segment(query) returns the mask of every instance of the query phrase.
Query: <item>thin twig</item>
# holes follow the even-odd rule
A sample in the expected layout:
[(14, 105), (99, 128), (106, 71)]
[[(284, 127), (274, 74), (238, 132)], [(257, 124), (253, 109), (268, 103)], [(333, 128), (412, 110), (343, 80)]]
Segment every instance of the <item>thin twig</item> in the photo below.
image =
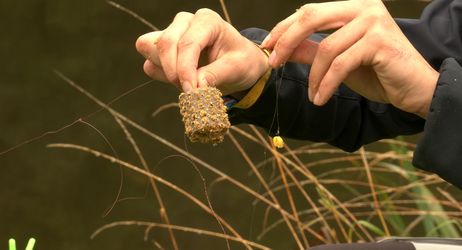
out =
[(224, 178), (234, 185), (240, 188), (244, 191), (259, 199), (268, 205), (279, 211), (290, 218), (290, 219), (294, 220), (292, 215), (261, 195), (242, 183), (226, 174), (202, 160), (160, 136), (147, 129), (135, 122), (122, 115), (78, 85), (60, 72), (59, 71), (55, 71), (56, 74), (67, 83), (86, 96), (100, 106), (105, 109), (116, 115), (123, 121), (141, 132), (183, 155), (217, 175)]
[[(272, 192), (267, 183), (256, 168), (254, 164), (250, 159), (249, 157), (240, 144), (231, 133), (228, 133), (229, 137), (240, 153), (253, 171), (260, 182), (266, 190), (267, 190), (268, 194), (273, 201), (281, 210), (282, 212), (282, 208), (279, 202), (276, 197)], [(300, 240), (291, 223), (285, 214), (281, 213), (281, 214), (287, 225), (293, 236), (295, 241), (300, 249), (304, 249), (303, 245)], [(295, 221), (297, 221), (297, 217), (294, 217)]]
[(205, 235), (219, 238), (223, 238), (229, 240), (239, 242), (260, 249), (267, 250), (271, 250), (271, 248), (262, 245), (251, 241), (245, 240), (239, 238), (224, 234), (200, 229), (188, 227), (175, 225), (169, 225), (158, 223), (139, 221), (117, 221), (119, 222), (114, 222), (106, 225), (100, 228), (92, 234), (91, 238), (95, 237), (99, 234), (108, 229), (118, 226), (136, 226), (155, 227), (176, 230), (185, 232), (194, 233), (201, 235)]
[[(124, 124), (116, 115), (112, 115), (126, 136), (127, 139), (132, 146), (141, 164), (146, 171), (151, 172), (149, 167), (141, 151), (133, 137)], [(159, 191), (156, 183), (153, 178), (149, 178), (151, 185), (157, 201), (158, 201), (160, 209), (159, 210), (161, 221), (162, 219), (165, 224), (170, 225), (170, 221), (168, 215), (167, 209), (166, 209), (161, 195)], [(168, 231), (173, 248), (173, 249), (178, 250), (178, 244), (172, 229), (168, 229)]]
[(220, 0), (220, 3), (225, 16), (226, 21), (231, 24), (232, 24), (230, 16), (228, 12), (227, 7), (225, 3), (225, 0)]
[(159, 29), (151, 23), (142, 17), (137, 14), (133, 11), (119, 4), (112, 1), (108, 0), (107, 3), (112, 6), (130, 15), (147, 26), (151, 29), (155, 31), (158, 31)]
[(177, 102), (172, 102), (174, 103), (170, 103), (163, 105), (155, 110), (152, 114), (151, 116), (154, 118), (159, 114), (165, 110), (176, 107), (177, 108), (179, 107)]
[[(48, 148), (62, 148), (73, 149), (89, 153), (97, 157), (100, 157), (110, 161), (110, 162), (118, 164), (123, 166), (134, 171), (154, 179), (158, 182), (168, 187), (181, 194), (196, 204), (202, 209), (208, 213), (214, 215), (213, 211), (207, 206), (195, 197), (188, 192), (183, 189), (164, 179), (148, 171), (142, 169), (134, 165), (112, 156), (90, 148), (79, 145), (71, 144), (57, 143), (47, 145)], [(217, 214), (215, 214), (216, 216), (225, 227), (238, 238), (241, 239), (244, 244), (245, 240), (238, 234), (236, 230), (232, 227), (222, 218)], [(248, 247), (247, 245), (244, 246)]]
[[(309, 248), (309, 244), (307, 239), (303, 231), (303, 228), (301, 224), (302, 224), (298, 215), (297, 209), (289, 187), (288, 184), (285, 172), (283, 166), (284, 165), (279, 155), (279, 153), (273, 145), (272, 148), (272, 152), (275, 157), (276, 161), (275, 162), (279, 170), (281, 178), (283, 182), (284, 189), (286, 190), (287, 197), (294, 216), (296, 219), (297, 226), (299, 230), (301, 236), (304, 243), (304, 245), (303, 249)], [(289, 170), (286, 172), (290, 172)]]

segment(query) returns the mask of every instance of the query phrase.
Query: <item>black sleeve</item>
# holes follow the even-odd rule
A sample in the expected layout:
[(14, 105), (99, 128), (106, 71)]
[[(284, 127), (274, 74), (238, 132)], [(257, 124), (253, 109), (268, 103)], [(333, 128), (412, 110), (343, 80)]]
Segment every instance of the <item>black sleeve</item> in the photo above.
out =
[(454, 59), (450, 58), (444, 61), (440, 71), (440, 76), (433, 98), (425, 126), (423, 137), (419, 143), (414, 154), (413, 164), (417, 167), (436, 173), (446, 180), (462, 189), (462, 68)]
[[(284, 68), (273, 71), (263, 93), (254, 105), (248, 109), (233, 109), (229, 111), (230, 119), (233, 124), (244, 123), (250, 123), (266, 128), (270, 134), (275, 134), (278, 128), (281, 135), (293, 138), (315, 141), (323, 141), (347, 151), (353, 151), (365, 144), (381, 139), (421, 132), (426, 121), (415, 115), (399, 110), (391, 105), (372, 102), (360, 96), (342, 84), (329, 102), (322, 107), (318, 107), (309, 102), (307, 95), (307, 78), (310, 66), (287, 63)], [(430, 63), (435, 69), (439, 68), (445, 58), (452, 57), (460, 62), (462, 54), (462, 41), (460, 36), (462, 24), (462, 0), (435, 0), (425, 9), (420, 20), (397, 19), (397, 23), (416, 48)], [(415, 165), (439, 174), (460, 187), (462, 187), (461, 181), (455, 182), (455, 176), (449, 180), (443, 167), (435, 165), (426, 158)], [(245, 37), (258, 42), (262, 40), (268, 32), (253, 28), (241, 32)], [(310, 38), (318, 41), (322, 40), (322, 35), (314, 35)], [(419, 148), (424, 148), (427, 139), (419, 143)], [(457, 162), (450, 162), (449, 165), (456, 169)], [(462, 140), (452, 142), (460, 145), (457, 149), (461, 148)], [(428, 133), (426, 128), (425, 137), (435, 137)], [(276, 103), (278, 112), (278, 119), (275, 119)], [(426, 157), (440, 157), (431, 154)], [(453, 120), (458, 115), (452, 115)], [(438, 138), (444, 140), (447, 138)]]
[(429, 4), (422, 14), (420, 19), (416, 20), (404, 19), (395, 19), (403, 32), (414, 46), (435, 69), (439, 69), (444, 60), (451, 57), (456, 59), (459, 63), (462, 62), (462, 1), (458, 0), (435, 0)]

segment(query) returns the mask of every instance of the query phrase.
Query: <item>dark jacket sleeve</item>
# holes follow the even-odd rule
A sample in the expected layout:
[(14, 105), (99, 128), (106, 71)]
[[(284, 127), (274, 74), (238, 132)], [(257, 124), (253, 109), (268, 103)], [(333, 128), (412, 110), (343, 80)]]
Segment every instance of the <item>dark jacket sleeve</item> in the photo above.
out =
[[(287, 63), (283, 68), (273, 71), (263, 93), (254, 105), (247, 109), (233, 109), (229, 111), (230, 119), (233, 124), (244, 123), (250, 123), (266, 128), (270, 134), (275, 134), (278, 129), (281, 135), (293, 138), (315, 141), (323, 141), (347, 151), (353, 151), (365, 144), (381, 139), (422, 132), (426, 121), (415, 115), (399, 110), (391, 105), (372, 102), (360, 96), (342, 84), (329, 102), (322, 107), (318, 107), (309, 102), (307, 95), (307, 79), (310, 67), (306, 65)], [(460, 62), (462, 54), (462, 41), (460, 36), (462, 24), (462, 0), (434, 0), (425, 10), (419, 20), (397, 19), (397, 23), (416, 48), (430, 63), (435, 69), (439, 69), (444, 59), (452, 57)], [(419, 150), (414, 159), (417, 166), (438, 174), (462, 188), (462, 180), (456, 181), (454, 175), (456, 170), (461, 177), (462, 167), (458, 167), (460, 161), (449, 162), (454, 171), (447, 173), (444, 166), (437, 166), (436, 161), (427, 160), (445, 157), (445, 154), (440, 155), (433, 153), (427, 155), (425, 159), (419, 157)], [(266, 36), (267, 32), (259, 29), (252, 28), (241, 32), (244, 36), (255, 41), (260, 41)], [(428, 140), (426, 137), (434, 138), (429, 125), (426, 125), (424, 139), (419, 144), (419, 149), (424, 148)], [(459, 150), (462, 146), (462, 139), (453, 142), (455, 150)], [(321, 41), (322, 35), (313, 35), (310, 39)], [(462, 100), (456, 104), (460, 105), (458, 110), (462, 110)], [(458, 115), (451, 114), (453, 119), (462, 115)], [(458, 127), (462, 126), (462, 117), (460, 119)], [(430, 114), (428, 120), (432, 120), (434, 115)], [(449, 180), (448, 175), (453, 174), (453, 178)], [(438, 140), (446, 140), (443, 136)], [(443, 73), (440, 82), (444, 80)], [(276, 119), (276, 109), (278, 114), (278, 119)], [(444, 116), (436, 119), (446, 119)]]
[(436, 173), (446, 180), (462, 189), (462, 90), (462, 68), (454, 59), (450, 58), (445, 60), (441, 68), (440, 75), (430, 108), (425, 127), (423, 136), (414, 154), (413, 164), (417, 167)]

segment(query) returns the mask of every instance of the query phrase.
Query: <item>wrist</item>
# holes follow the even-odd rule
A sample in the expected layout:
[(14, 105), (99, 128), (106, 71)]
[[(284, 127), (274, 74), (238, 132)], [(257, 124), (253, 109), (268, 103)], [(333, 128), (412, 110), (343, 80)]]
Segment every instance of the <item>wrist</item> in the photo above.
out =
[(255, 47), (258, 51), (257, 50), (253, 57), (257, 59), (253, 67), (248, 71), (250, 72), (248, 80), (242, 85), (247, 87), (243, 90), (237, 91), (229, 95), (236, 99), (240, 100), (244, 98), (248, 93), (265, 75), (271, 69), (268, 63), (268, 59), (270, 52), (266, 49), (262, 48), (259, 44), (252, 42), (252, 46), (255, 52)]
[(270, 77), (272, 70), (269, 66), (267, 62), (270, 52), (267, 50), (262, 48), (258, 45), (256, 45), (265, 57), (265, 73), (259, 77), (257, 81), (253, 85), (251, 88), (246, 91), (236, 93), (232, 96), (236, 96), (239, 100), (233, 107), (242, 109), (246, 109), (252, 106), (259, 98), (261, 94), (264, 90), (267, 82)]

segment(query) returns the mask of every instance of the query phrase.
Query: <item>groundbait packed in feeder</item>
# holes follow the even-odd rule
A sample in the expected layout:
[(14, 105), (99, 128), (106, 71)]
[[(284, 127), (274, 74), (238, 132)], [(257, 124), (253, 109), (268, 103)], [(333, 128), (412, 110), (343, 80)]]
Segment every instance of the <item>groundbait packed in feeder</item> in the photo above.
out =
[(179, 97), (179, 102), (180, 112), (182, 116), (185, 127), (185, 133), (189, 139), (193, 142), (210, 143), (214, 144), (221, 143), (230, 126), (225, 106), (221, 97), (221, 93), (216, 87), (202, 87), (193, 90), (187, 93), (181, 93)]

